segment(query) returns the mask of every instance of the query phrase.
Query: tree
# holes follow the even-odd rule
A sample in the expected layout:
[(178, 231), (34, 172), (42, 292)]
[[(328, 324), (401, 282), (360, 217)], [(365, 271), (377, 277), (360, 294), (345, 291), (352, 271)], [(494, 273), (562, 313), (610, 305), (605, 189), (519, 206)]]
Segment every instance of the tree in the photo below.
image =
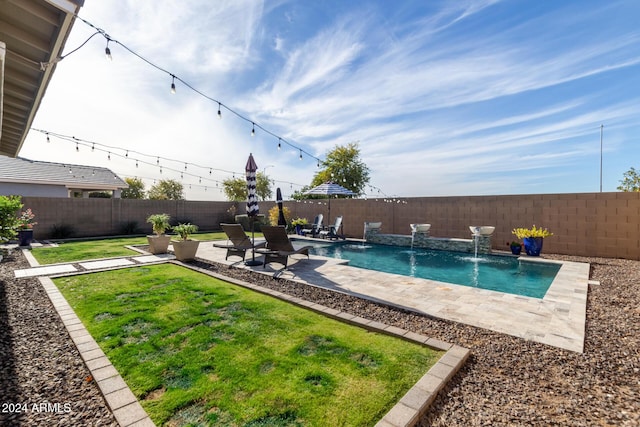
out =
[(150, 188), (148, 195), (149, 199), (156, 200), (184, 200), (183, 189), (183, 185), (179, 182), (175, 180), (168, 179), (166, 180), (162, 180)]
[[(248, 196), (246, 178), (244, 177), (238, 177), (236, 178), (228, 178), (223, 181), (223, 190), (228, 200), (233, 201), (242, 201), (246, 200)], [(263, 172), (258, 172), (256, 176), (256, 193), (260, 201), (261, 200), (267, 200), (271, 198), (273, 194), (271, 187), (271, 183), (267, 176)]]
[(121, 198), (126, 199), (144, 199), (145, 195), (145, 186), (143, 182), (140, 178), (129, 178), (125, 178), (125, 182), (130, 186), (127, 188), (122, 190), (121, 194)]
[(619, 190), (625, 192), (640, 192), (640, 175), (638, 171), (636, 171), (632, 166), (629, 171), (625, 172), (623, 175), (623, 180), (620, 180), (621, 185), (616, 188)]
[(336, 146), (333, 150), (328, 153), (326, 158), (322, 163), (323, 169), (319, 171), (315, 174), (310, 186), (305, 186), (292, 194), (292, 198), (298, 200), (310, 198), (315, 198), (305, 194), (309, 189), (326, 182), (332, 182), (340, 185), (350, 190), (357, 195), (364, 195), (364, 190), (370, 179), (369, 174), (369, 169), (360, 158), (360, 151), (357, 143), (350, 143), (345, 146)]

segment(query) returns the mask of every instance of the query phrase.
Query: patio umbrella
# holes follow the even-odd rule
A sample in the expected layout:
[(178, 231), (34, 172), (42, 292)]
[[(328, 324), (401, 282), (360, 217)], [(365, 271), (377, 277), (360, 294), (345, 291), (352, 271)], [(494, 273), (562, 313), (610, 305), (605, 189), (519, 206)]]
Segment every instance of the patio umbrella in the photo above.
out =
[(281, 226), (286, 226), (286, 221), (283, 210), (283, 202), (282, 198), (281, 189), (277, 187), (277, 198), (276, 202), (278, 207), (279, 212), (278, 217), (278, 225)]
[[(256, 172), (258, 168), (256, 163), (251, 152), (245, 167), (248, 195), (247, 200), (246, 211), (251, 223), (252, 241), (252, 246), (255, 246), (254, 227), (255, 219), (259, 212), (258, 200), (256, 192)], [(247, 265), (253, 266), (261, 264), (260, 262), (255, 260), (255, 247), (252, 247), (252, 260), (244, 262)]]
[(327, 223), (331, 224), (330, 205), (331, 196), (338, 195), (353, 196), (356, 194), (348, 189), (337, 184), (331, 182), (327, 182), (319, 185), (306, 192), (305, 194), (312, 195), (324, 195), (328, 197), (328, 216)]

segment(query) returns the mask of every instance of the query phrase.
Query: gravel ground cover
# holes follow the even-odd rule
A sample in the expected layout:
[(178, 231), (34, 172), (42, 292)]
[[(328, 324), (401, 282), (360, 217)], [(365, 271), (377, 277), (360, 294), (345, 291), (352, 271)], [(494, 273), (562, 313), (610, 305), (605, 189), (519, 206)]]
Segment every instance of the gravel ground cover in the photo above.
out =
[(108, 407), (48, 297), (37, 278), (15, 279), (13, 270), (30, 267), (21, 252), (15, 251), (0, 263), (0, 426), (118, 426), (117, 422)]
[[(457, 323), (432, 318), (320, 289), (199, 260), (193, 264), (221, 274), (255, 283), (331, 307), (470, 348), (473, 354), (459, 373), (453, 378), (420, 421), (419, 426), (640, 426), (640, 261), (544, 255), (549, 258), (592, 263), (591, 279), (600, 281), (601, 285), (590, 285), (588, 298), (585, 352), (580, 354)], [(28, 267), (21, 254), (15, 253), (10, 259), (0, 263), (0, 344), (1, 364), (0, 403), (21, 401), (31, 404), (45, 401), (72, 404), (69, 413), (0, 414), (0, 425), (116, 425), (94, 383), (86, 380), (88, 373), (36, 279), (13, 279), (13, 269)]]

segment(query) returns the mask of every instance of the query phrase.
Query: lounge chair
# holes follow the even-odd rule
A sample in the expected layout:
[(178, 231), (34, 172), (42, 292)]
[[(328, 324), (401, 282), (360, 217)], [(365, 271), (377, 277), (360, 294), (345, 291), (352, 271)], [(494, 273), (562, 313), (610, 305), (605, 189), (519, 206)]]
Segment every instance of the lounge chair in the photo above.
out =
[(339, 230), (342, 224), (343, 216), (337, 216), (334, 224), (323, 230), (319, 233), (322, 238), (336, 239), (343, 238), (345, 237), (339, 234)]
[(312, 246), (305, 246), (296, 250), (288, 236), (286, 230), (283, 226), (262, 226), (262, 231), (266, 241), (266, 248), (259, 250), (258, 252), (264, 255), (264, 268), (269, 263), (276, 262), (284, 265), (284, 268), (287, 268), (288, 258), (293, 255), (300, 254), (305, 255), (309, 258), (309, 249)]
[(232, 255), (241, 257), (243, 260), (245, 259), (246, 251), (255, 248), (260, 248), (265, 246), (266, 242), (261, 242), (257, 245), (253, 245), (252, 241), (246, 234), (241, 224), (220, 224), (227, 237), (230, 244), (222, 244), (214, 243), (213, 246), (219, 248), (227, 249), (225, 260)]
[(306, 228), (301, 231), (303, 235), (311, 234), (313, 236), (311, 237), (316, 237), (322, 229), (323, 214), (318, 214), (315, 218), (313, 224), (311, 224), (311, 228)]

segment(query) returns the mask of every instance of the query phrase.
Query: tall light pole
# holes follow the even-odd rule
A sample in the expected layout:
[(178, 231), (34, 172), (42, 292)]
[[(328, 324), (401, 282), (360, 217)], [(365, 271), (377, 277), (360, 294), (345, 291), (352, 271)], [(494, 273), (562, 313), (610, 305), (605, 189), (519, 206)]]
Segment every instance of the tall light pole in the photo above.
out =
[(603, 168), (603, 129), (604, 125), (602, 124), (601, 124), (600, 129), (600, 192), (602, 192), (603, 188), (602, 182)]

